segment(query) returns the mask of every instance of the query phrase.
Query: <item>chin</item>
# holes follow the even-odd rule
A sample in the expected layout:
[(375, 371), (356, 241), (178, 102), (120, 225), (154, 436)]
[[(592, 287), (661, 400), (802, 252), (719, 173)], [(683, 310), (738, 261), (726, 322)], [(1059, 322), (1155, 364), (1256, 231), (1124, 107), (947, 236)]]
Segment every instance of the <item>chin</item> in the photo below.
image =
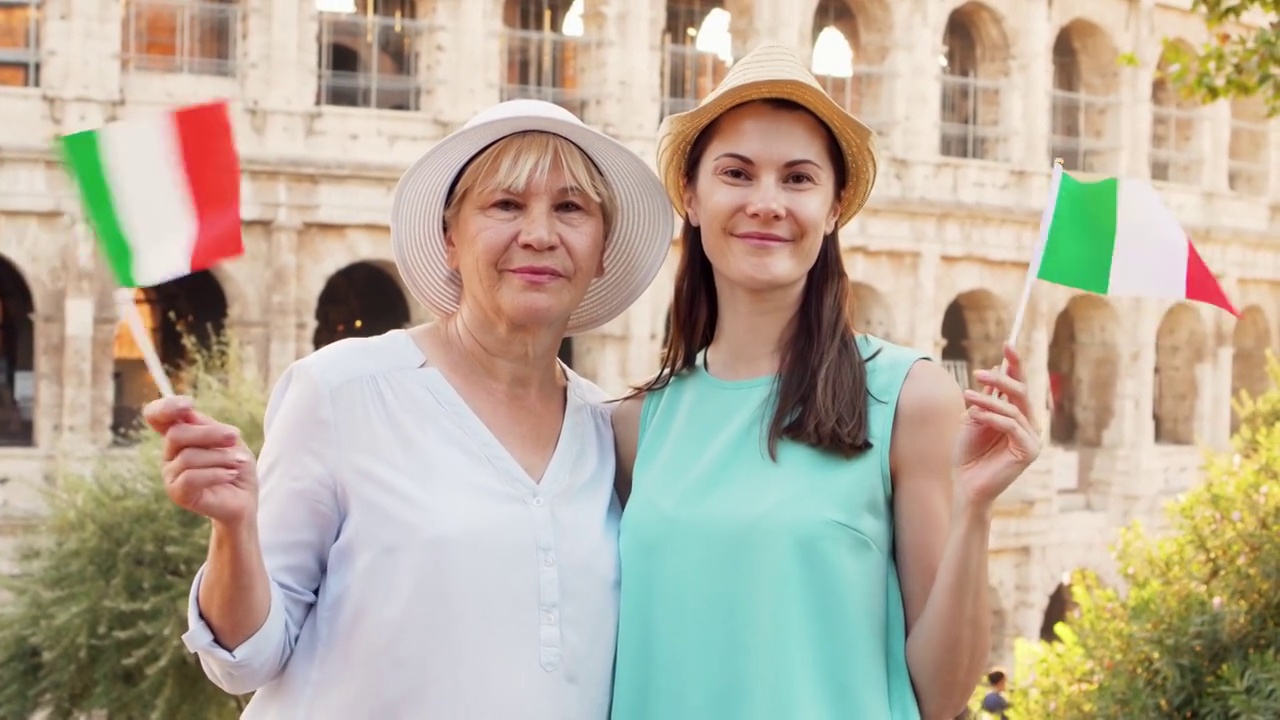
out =
[(803, 269), (795, 268), (790, 266), (780, 267), (776, 262), (768, 266), (752, 265), (736, 268), (734, 272), (727, 273), (726, 278), (731, 284), (753, 291), (767, 291), (791, 287), (804, 282), (807, 274)]
[(515, 298), (504, 304), (504, 316), (508, 323), (517, 327), (536, 328), (552, 327), (565, 324), (577, 305), (562, 298), (554, 298), (533, 294), (529, 297)]

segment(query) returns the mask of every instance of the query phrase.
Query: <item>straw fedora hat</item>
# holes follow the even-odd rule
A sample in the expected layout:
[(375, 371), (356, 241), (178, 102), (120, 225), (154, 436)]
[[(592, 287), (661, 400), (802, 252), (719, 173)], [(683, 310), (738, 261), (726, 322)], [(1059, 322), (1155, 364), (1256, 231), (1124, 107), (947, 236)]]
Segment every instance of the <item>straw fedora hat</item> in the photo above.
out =
[(833, 133), (843, 152), (847, 181), (842, 193), (837, 227), (843, 226), (861, 210), (869, 198), (877, 174), (877, 152), (874, 132), (834, 101), (818, 82), (796, 53), (782, 44), (768, 43), (759, 46), (734, 63), (724, 79), (695, 109), (666, 117), (659, 128), (658, 147), (658, 169), (670, 199), (681, 217), (687, 217), (683, 202), (685, 166), (692, 145), (702, 131), (723, 113), (746, 102), (764, 99), (782, 99), (797, 103), (816, 115)]
[(655, 278), (667, 256), (675, 231), (675, 220), (665, 192), (655, 173), (637, 154), (601, 132), (592, 129), (567, 110), (549, 102), (523, 99), (501, 102), (477, 114), (460, 129), (438, 142), (405, 172), (394, 191), (390, 220), (393, 255), (404, 283), (415, 299), (440, 318), (458, 310), (462, 289), (460, 276), (447, 266), (443, 214), (452, 186), (466, 165), (487, 147), (507, 136), (526, 131), (540, 131), (560, 135), (575, 144), (595, 163), (616, 199), (617, 210), (604, 246), (604, 274), (592, 283), (582, 303), (570, 317), (566, 334), (575, 335), (600, 327), (620, 315), (637, 300)]

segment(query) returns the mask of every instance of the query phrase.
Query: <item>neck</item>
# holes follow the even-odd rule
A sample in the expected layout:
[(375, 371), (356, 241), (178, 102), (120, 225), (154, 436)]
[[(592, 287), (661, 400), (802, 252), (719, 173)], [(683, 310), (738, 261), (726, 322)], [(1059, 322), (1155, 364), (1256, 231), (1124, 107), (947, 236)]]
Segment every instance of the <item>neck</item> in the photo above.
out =
[(707, 351), (707, 366), (715, 376), (727, 380), (746, 379), (775, 374), (779, 370), (784, 344), (800, 306), (804, 284), (763, 292), (749, 290), (717, 280), (716, 287), (718, 310), (715, 335)]
[(545, 328), (531, 329), (480, 321), (464, 308), (435, 325), (439, 338), (449, 354), (456, 358), (458, 370), (484, 379), (485, 383), (508, 395), (536, 395), (550, 391), (559, 392), (563, 385), (557, 357), (563, 334), (560, 328)]

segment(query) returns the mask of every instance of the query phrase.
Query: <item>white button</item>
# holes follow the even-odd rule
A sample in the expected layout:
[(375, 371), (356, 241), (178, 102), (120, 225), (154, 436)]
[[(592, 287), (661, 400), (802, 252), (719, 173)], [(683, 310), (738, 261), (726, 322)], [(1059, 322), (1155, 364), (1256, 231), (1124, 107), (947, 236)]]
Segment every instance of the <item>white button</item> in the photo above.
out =
[(551, 553), (546, 553), (544, 560), (544, 564), (549, 567), (554, 566), (554, 559)]
[(548, 624), (554, 624), (555, 618), (553, 614), (547, 613), (544, 617), (545, 622)]
[(540, 506), (543, 505), (543, 498), (539, 497), (538, 497), (533, 500), (533, 504), (536, 506)]

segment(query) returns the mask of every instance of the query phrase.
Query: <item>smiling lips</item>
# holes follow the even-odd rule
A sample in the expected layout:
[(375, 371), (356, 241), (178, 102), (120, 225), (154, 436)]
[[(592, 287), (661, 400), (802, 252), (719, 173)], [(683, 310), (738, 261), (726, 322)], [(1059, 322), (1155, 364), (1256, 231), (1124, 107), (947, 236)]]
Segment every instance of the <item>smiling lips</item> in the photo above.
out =
[(553, 267), (541, 265), (528, 265), (512, 268), (508, 271), (523, 281), (534, 284), (544, 284), (549, 283), (564, 277), (562, 273)]
[(786, 244), (790, 242), (787, 238), (772, 233), (754, 232), (735, 233), (734, 237), (750, 244), (760, 246), (776, 246), (782, 244)]

